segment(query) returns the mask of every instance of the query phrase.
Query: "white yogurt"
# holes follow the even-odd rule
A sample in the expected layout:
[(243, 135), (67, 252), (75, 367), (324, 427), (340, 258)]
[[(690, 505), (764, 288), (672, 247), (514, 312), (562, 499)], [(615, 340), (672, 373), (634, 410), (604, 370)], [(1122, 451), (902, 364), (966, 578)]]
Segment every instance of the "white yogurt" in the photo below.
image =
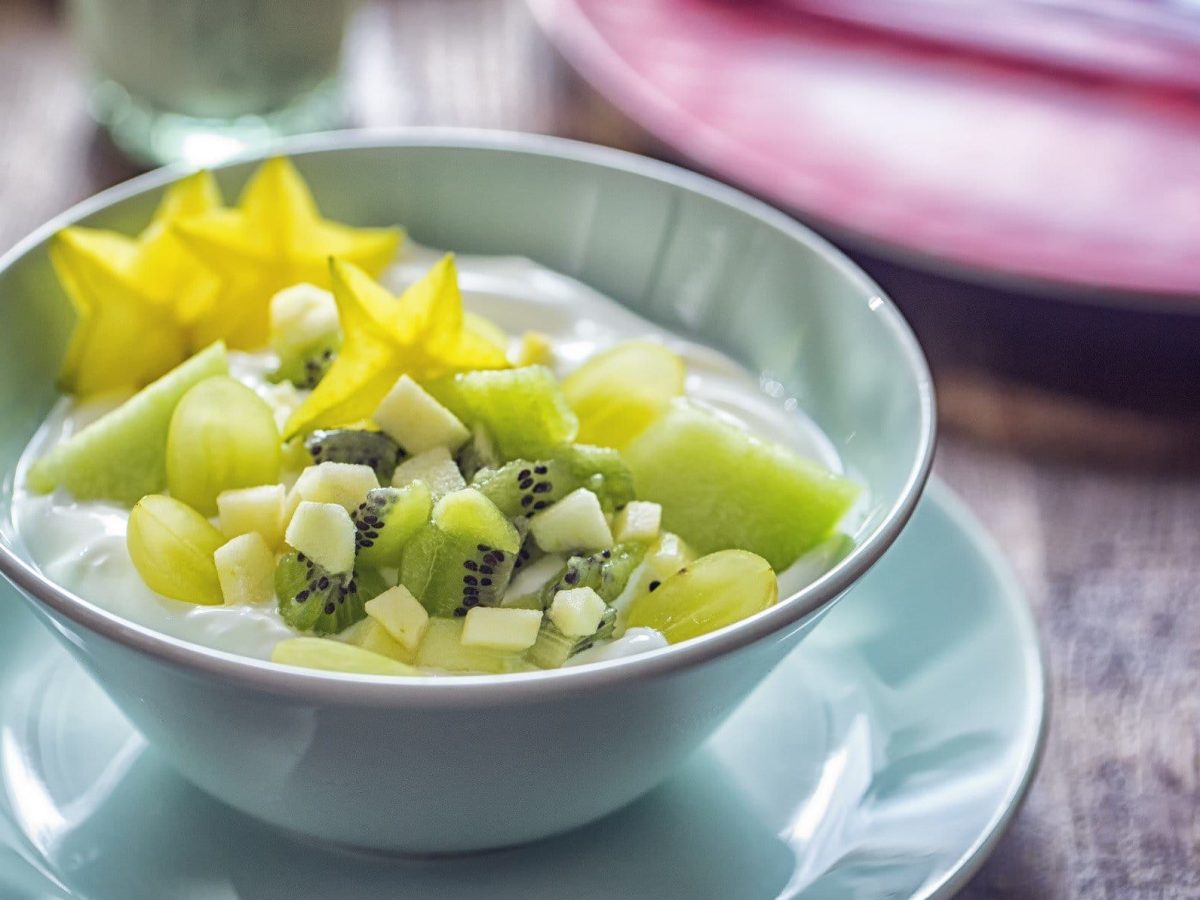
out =
[[(683, 339), (653, 324), (584, 285), (522, 258), (459, 256), (457, 262), (466, 308), (494, 321), (513, 336), (533, 328), (552, 337), (558, 374), (569, 372), (593, 354), (619, 342), (637, 338), (659, 339), (683, 357), (688, 368), (688, 395), (741, 422), (747, 430), (790, 447), (839, 472), (842, 466), (831, 444), (810, 420), (764, 392), (756, 378), (723, 354)], [(203, 607), (163, 598), (144, 586), (124, 547), (128, 509), (104, 502), (75, 501), (61, 491), (45, 497), (24, 490), (25, 472), (30, 462), (114, 404), (112, 399), (81, 404), (64, 399), (56, 406), (23, 455), (17, 472), (12, 511), (18, 537), (46, 576), (84, 598), (123, 617), (176, 637), (221, 650), (267, 659), (275, 643), (296, 633), (281, 620), (273, 605)], [(304, 395), (289, 385), (270, 385), (264, 377), (275, 365), (271, 354), (231, 354), (232, 374), (258, 391), (273, 407), (281, 424)], [(625, 636), (582, 653), (573, 663), (620, 657), (665, 645), (662, 637), (647, 629), (631, 629)], [(395, 290), (415, 281), (441, 253), (411, 245), (384, 280)], [(790, 569), (781, 583), (781, 596), (793, 588)], [(805, 581), (818, 573), (805, 571)]]

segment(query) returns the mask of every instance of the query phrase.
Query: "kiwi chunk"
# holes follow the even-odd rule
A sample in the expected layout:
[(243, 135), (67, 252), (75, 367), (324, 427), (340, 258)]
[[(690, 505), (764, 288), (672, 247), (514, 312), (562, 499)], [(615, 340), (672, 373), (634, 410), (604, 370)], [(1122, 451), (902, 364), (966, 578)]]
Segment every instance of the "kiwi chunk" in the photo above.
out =
[(470, 428), (486, 428), (503, 460), (543, 456), (558, 445), (574, 440), (578, 429), (578, 420), (568, 405), (552, 372), (543, 366), (534, 365), (522, 368), (465, 372), (425, 384), (425, 389)]
[(596, 633), (583, 637), (571, 637), (564, 634), (547, 616), (543, 618), (535, 644), (526, 652), (526, 659), (535, 666), (545, 669), (561, 667), (571, 656), (591, 648), (597, 641), (609, 639), (614, 633), (617, 615), (614, 609), (610, 608), (605, 611)]
[(545, 555), (530, 533), (529, 519), (523, 517), (518, 517), (513, 521), (521, 538), (521, 545), (516, 557), (513, 570), (515, 574)]
[(365, 602), (386, 591), (388, 585), (374, 569), (361, 567), (345, 575), (331, 574), (302, 553), (290, 553), (283, 557), (275, 569), (275, 587), (281, 616), (291, 626), (302, 631), (311, 631), (317, 634), (336, 634), (365, 617)]
[(380, 482), (385, 484), (390, 482), (399, 461), (404, 458), (404, 452), (397, 443), (384, 433), (359, 429), (333, 429), (313, 431), (305, 441), (305, 447), (316, 465), (328, 461), (353, 464), (366, 465), (374, 469)]
[(341, 344), (341, 335), (334, 333), (296, 347), (290, 348), (280, 355), (280, 365), (271, 375), (271, 380), (277, 382), (288, 381), (300, 389), (313, 389), (319, 384), (334, 363)]
[(434, 508), (431, 521), (405, 545), (399, 580), (425, 607), (431, 616), (462, 617), (472, 606), (498, 606), (509, 581), (520, 545), (520, 537), (515, 528), (480, 491), (468, 488), (444, 496)]
[(483, 469), (493, 469), (499, 466), (502, 461), (491, 437), (486, 428), (476, 427), (473, 432), (472, 439), (459, 450), (456, 461), (465, 479), (471, 480)]
[(617, 451), (585, 445), (564, 445), (547, 458), (535, 461), (520, 459), (509, 462), (497, 469), (484, 469), (475, 476), (474, 485), (511, 518), (532, 516), (580, 487), (587, 487), (600, 498), (602, 507), (609, 511), (622, 507), (635, 498), (632, 477)]
[(516, 554), (473, 539), (449, 534), (431, 524), (418, 531), (404, 550), (400, 580), (422, 603), (432, 616), (463, 617), (470, 608), (477, 606), (497, 606), (511, 577)]
[(623, 544), (586, 556), (572, 556), (555, 578), (551, 579), (541, 590), (542, 609), (549, 608), (557, 591), (579, 588), (590, 587), (607, 603), (612, 604), (623, 592), (631, 576), (641, 563), (645, 555), (645, 546), (638, 544)]
[(429, 487), (424, 482), (418, 481), (403, 488), (379, 488), (368, 491), (365, 501), (352, 514), (356, 532), (356, 552), (360, 564), (378, 567), (398, 567), (401, 562), (403, 548), (422, 526), (429, 521), (432, 501)]

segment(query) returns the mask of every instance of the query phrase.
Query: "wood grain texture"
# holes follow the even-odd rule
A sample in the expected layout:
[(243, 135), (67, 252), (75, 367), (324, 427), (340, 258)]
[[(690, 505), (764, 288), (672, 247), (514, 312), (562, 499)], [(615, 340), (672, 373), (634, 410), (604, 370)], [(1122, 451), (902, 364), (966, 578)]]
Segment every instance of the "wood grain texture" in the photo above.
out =
[[(1053, 722), (1042, 770), (1026, 805), (994, 855), (961, 895), (966, 898), (1113, 898), (1119, 900), (1200, 898), (1200, 477), (1200, 431), (1194, 418), (1153, 419), (1104, 410), (1034, 389), (1013, 389), (984, 372), (940, 372), (945, 420), (935, 471), (961, 492), (1010, 557), (1034, 603), (1050, 659)], [(366, 5), (352, 32), (349, 77), (357, 124), (472, 126), (564, 134), (642, 148), (642, 137), (566, 73), (540, 38), (519, 0), (399, 0)], [(96, 137), (87, 119), (79, 65), (49, 5), (33, 0), (6, 0), (0, 4), (0, 248), (6, 248), (47, 217), (131, 173)]]

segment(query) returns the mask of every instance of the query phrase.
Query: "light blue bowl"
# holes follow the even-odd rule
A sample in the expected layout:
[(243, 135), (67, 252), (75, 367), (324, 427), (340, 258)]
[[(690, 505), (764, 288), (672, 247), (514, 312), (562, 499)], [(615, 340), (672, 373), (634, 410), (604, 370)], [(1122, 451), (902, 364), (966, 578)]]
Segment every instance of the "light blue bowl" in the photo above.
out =
[[(0, 501), (0, 569), (153, 745), (187, 778), (238, 809), (308, 836), (360, 847), (421, 852), (465, 851), (516, 844), (571, 828), (617, 809), (656, 785), (708, 736), (896, 539), (918, 500), (931, 463), (935, 426), (930, 376), (912, 333), (880, 289), (829, 244), (780, 213), (734, 190), (673, 167), (611, 150), (541, 137), (414, 131), (320, 136), (286, 144), (328, 215), (360, 224), (404, 224), (421, 243), (472, 253), (522, 254), (591, 285), (646, 316), (724, 351), (781, 384), (826, 432), (850, 470), (868, 486), (870, 507), (853, 552), (815, 582), (766, 611), (715, 634), (638, 657), (561, 671), (435, 679), (394, 679), (297, 671), (192, 645), (127, 622), (48, 581), (32, 566), (10, 523), (12, 468), (57, 395), (54, 382), (73, 316), (52, 272), (45, 242), (58, 228), (78, 222), (133, 232), (145, 224), (172, 172), (152, 173), (100, 194), (51, 222), (0, 260), (0, 407), (4, 412), (0, 459), (9, 476)], [(218, 172), (228, 195), (240, 187), (255, 163), (243, 160)]]

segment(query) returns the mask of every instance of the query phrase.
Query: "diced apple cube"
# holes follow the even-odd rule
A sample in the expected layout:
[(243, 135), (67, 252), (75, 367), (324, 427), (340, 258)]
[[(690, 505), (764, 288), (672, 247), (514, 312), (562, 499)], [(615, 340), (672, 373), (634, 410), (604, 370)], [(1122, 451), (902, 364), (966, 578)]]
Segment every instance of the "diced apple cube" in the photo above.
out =
[(452, 451), (457, 450), (470, 438), (470, 432), (460, 420), (407, 375), (402, 375), (377, 408), (373, 416), (374, 421), (409, 454), (419, 454), (435, 447), (445, 447)]
[(534, 517), (531, 522), (531, 532), (538, 546), (546, 552), (560, 552), (578, 550), (592, 551), (611, 547), (614, 542), (612, 534), (597, 496), (586, 488), (579, 488)]
[(258, 532), (253, 531), (236, 536), (214, 551), (214, 560), (224, 601), (227, 605), (264, 603), (275, 598), (274, 584), (275, 554)]
[(485, 647), (508, 651), (518, 651), (526, 649), (533, 645), (537, 638), (543, 614), (540, 610), (476, 607), (467, 612), (461, 639), (463, 646)]
[(302, 501), (297, 508), (287, 527), (285, 539), (289, 546), (308, 557), (332, 574), (349, 573), (353, 568), (355, 557), (355, 527), (348, 512), (340, 504)]
[(337, 331), (339, 327), (339, 317), (335, 299), (330, 292), (307, 283), (300, 283), (279, 291), (271, 299), (269, 305), (270, 330), (273, 345), (278, 352), (316, 340)]
[(378, 654), (409, 664), (415, 661), (415, 653), (396, 641), (382, 625), (373, 618), (367, 617), (352, 625), (337, 635), (338, 639)]
[(293, 510), (303, 501), (322, 503), (335, 503), (341, 506), (348, 512), (353, 512), (365, 500), (367, 492), (380, 486), (375, 471), (370, 466), (336, 462), (324, 462), (318, 465), (305, 468), (300, 474), (288, 498), (288, 504)]
[(554, 625), (567, 637), (585, 637), (594, 634), (597, 630), (606, 610), (606, 603), (590, 586), (559, 591), (555, 594), (549, 610), (549, 616)]
[(446, 447), (434, 447), (407, 460), (398, 466), (394, 474), (392, 483), (394, 487), (403, 487), (415, 481), (424, 481), (428, 487), (435, 502), (446, 494), (466, 487), (466, 483), (457, 465)]
[(660, 504), (646, 501), (630, 501), (617, 516), (614, 525), (615, 539), (618, 543), (625, 542), (635, 542), (650, 543), (657, 539), (661, 528), (662, 508)]
[(368, 616), (379, 623), (392, 637), (409, 651), (415, 651), (423, 636), (429, 621), (428, 613), (420, 602), (403, 586), (399, 585), (366, 602), (365, 607)]
[(283, 536), (286, 491), (281, 483), (225, 491), (218, 495), (217, 500), (220, 528), (228, 538), (251, 533), (260, 534), (270, 548), (278, 547)]

